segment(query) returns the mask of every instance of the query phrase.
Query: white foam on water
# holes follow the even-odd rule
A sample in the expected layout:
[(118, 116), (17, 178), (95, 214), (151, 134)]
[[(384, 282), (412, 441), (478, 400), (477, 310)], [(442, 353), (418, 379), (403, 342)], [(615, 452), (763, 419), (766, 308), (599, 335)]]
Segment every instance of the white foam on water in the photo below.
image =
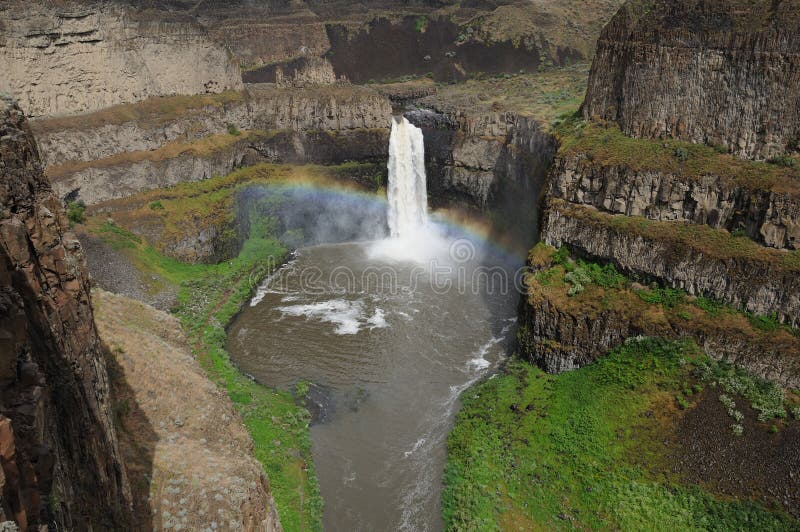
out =
[(285, 315), (298, 317), (303, 316), (309, 319), (316, 319), (320, 321), (330, 323), (335, 326), (334, 333), (340, 335), (350, 335), (358, 333), (360, 329), (363, 311), (363, 305), (361, 301), (348, 301), (339, 299), (302, 305), (296, 305), (277, 307), (277, 310)]
[(370, 326), (370, 330), (377, 328), (384, 328), (388, 326), (383, 309), (379, 308), (375, 308), (373, 315), (366, 321)]
[(411, 450), (407, 451), (404, 452), (404, 457), (408, 457), (416, 452), (427, 441), (425, 437), (422, 437), (416, 441)]
[(276, 308), (283, 316), (304, 317), (335, 325), (333, 333), (340, 335), (351, 335), (356, 334), (366, 327), (370, 330), (385, 328), (389, 326), (385, 316), (385, 310), (376, 307), (369, 315), (362, 300), (351, 301), (339, 299), (303, 304), (281, 306)]

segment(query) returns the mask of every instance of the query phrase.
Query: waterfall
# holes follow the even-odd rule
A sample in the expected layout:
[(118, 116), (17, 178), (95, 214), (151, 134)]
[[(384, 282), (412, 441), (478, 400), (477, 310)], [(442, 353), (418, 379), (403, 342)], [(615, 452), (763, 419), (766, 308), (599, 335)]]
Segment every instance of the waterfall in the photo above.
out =
[(427, 196), (423, 136), (422, 131), (403, 117), (393, 119), (390, 138), (388, 171), (389, 175), (388, 188), (388, 220), (391, 237), (402, 238), (410, 236), (427, 224)]

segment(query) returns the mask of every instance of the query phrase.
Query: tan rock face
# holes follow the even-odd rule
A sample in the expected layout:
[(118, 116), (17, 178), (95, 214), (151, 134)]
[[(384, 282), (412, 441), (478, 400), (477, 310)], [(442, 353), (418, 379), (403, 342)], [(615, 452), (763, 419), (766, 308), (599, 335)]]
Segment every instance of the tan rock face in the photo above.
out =
[[(349, 85), (306, 88), (279, 88), (272, 85), (253, 85), (224, 105), (193, 108), (167, 122), (154, 113), (136, 119), (104, 120), (94, 118), (114, 112), (115, 117), (136, 113), (137, 103), (82, 117), (94, 126), (82, 126), (80, 118), (34, 120), (33, 127), (54, 188), (61, 197), (74, 192), (88, 204), (123, 197), (140, 191), (227, 174), (239, 166), (260, 161), (302, 163), (332, 163), (385, 157), (392, 110), (388, 100), (372, 90)], [(271, 132), (265, 136), (250, 138), (242, 135), (226, 146), (211, 150), (176, 149), (159, 158), (157, 150), (172, 142), (190, 143), (212, 135), (227, 135), (230, 124), (242, 131), (255, 130)]]
[(706, 2), (651, 0), (626, 4), (605, 28), (599, 40), (583, 110), (586, 117), (595, 116), (618, 122), (625, 133), (640, 137), (672, 137), (724, 146), (737, 155), (749, 158), (766, 158), (797, 149), (797, 141), (800, 134), (800, 30), (800, 2), (793, 0), (772, 3), (737, 0), (714, 0)]
[(113, 358), (112, 389), (120, 426), (120, 444), (129, 477), (134, 490), (138, 527), (144, 530), (172, 529), (179, 525), (185, 530), (213, 530), (280, 531), (281, 527), (262, 467), (252, 456), (252, 441), (227, 395), (210, 382), (192, 356), (177, 320), (172, 316), (127, 298), (96, 289), (93, 293), (100, 336), (109, 347)]
[(111, 416), (107, 371), (93, 319), (85, 261), (78, 241), (69, 230), (64, 210), (43, 175), (34, 143), (20, 109), (8, 101), (0, 98), (0, 385), (0, 449), (5, 459), (2, 464), (5, 481), (2, 500), (3, 516), (33, 528), (52, 522), (60, 529), (106, 529), (127, 528), (130, 522), (130, 491), (121, 463)]
[(214, 42), (200, 26), (186, 20), (146, 20), (134, 10), (110, 3), (68, 2), (63, 6), (42, 1), (8, 1), (0, 9), (0, 42), (0, 71), (4, 72), (0, 88), (14, 95), (29, 116), (70, 114), (91, 111), (120, 103), (136, 101), (159, 95), (213, 93), (242, 87), (240, 70), (223, 46)]

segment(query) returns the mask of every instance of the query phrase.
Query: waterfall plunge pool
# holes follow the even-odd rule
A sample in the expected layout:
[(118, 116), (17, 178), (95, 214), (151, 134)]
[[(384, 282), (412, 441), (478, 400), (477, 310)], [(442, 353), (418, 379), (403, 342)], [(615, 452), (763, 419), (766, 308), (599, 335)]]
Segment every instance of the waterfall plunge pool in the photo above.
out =
[[(299, 249), (295, 257), (260, 287), (255, 297), (229, 328), (228, 349), (237, 366), (266, 385), (289, 390), (300, 380), (313, 382), (318, 409), (311, 431), (314, 462), (324, 502), (324, 528), (331, 531), (378, 530), (439, 530), (442, 526), (439, 501), (446, 454), (446, 438), (458, 406), (458, 396), (472, 384), (495, 369), (505, 356), (514, 329), (520, 261), (468, 230), (441, 218), (428, 219), (421, 131), (403, 119), (394, 121), (390, 146), (388, 201), (385, 218), (355, 225), (369, 231), (353, 230), (353, 210), (365, 217), (371, 209), (351, 206), (342, 223), (342, 204), (327, 199), (307, 213), (315, 212), (323, 221), (309, 226), (328, 229), (338, 223), (348, 242), (320, 244)], [(375, 240), (376, 226), (392, 237)], [(328, 234), (322, 241), (335, 242), (335, 235)]]

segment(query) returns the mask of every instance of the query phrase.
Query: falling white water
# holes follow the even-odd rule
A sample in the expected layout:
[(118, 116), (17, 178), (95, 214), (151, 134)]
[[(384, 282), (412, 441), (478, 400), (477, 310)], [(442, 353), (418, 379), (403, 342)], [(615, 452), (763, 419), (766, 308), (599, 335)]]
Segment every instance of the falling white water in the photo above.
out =
[(427, 224), (427, 197), (423, 135), (421, 130), (413, 125), (404, 117), (393, 119), (390, 139), (388, 171), (389, 175), (388, 192), (388, 200), (389, 204), (388, 219), (391, 237), (396, 238), (409, 238)]

